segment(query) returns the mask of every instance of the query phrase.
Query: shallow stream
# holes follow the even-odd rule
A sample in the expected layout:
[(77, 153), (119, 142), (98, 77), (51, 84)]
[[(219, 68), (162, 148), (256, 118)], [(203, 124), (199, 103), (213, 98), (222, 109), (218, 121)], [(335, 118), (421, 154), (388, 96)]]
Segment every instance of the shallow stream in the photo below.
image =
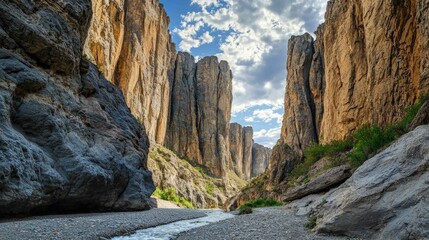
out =
[(168, 240), (173, 238), (182, 232), (188, 231), (192, 229), (207, 225), (213, 223), (232, 218), (235, 216), (229, 213), (226, 213), (220, 210), (208, 210), (204, 212), (208, 215), (205, 217), (188, 220), (184, 220), (175, 222), (168, 224), (136, 231), (134, 234), (127, 236), (116, 237), (111, 240)]

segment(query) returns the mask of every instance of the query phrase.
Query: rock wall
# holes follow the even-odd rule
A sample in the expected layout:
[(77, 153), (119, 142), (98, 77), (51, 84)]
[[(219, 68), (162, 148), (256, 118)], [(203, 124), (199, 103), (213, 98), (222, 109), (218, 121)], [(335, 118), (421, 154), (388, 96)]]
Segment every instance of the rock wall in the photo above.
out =
[(269, 160), (271, 153), (271, 149), (256, 143), (254, 143), (252, 149), (252, 167), (251, 178), (256, 177), (263, 173), (266, 169), (268, 166)]
[(232, 75), (227, 62), (223, 61), (219, 62), (216, 57), (206, 57), (195, 63), (194, 58), (186, 53), (179, 53), (176, 60), (175, 67), (171, 98), (171, 110), (168, 119), (168, 131), (166, 141), (166, 147), (172, 150), (180, 156), (204, 166), (214, 175), (220, 177), (225, 175), (227, 167), (230, 161), (229, 140), (229, 134), (232, 98)]
[(243, 179), (248, 180), (259, 175), (264, 172), (268, 165), (268, 161), (271, 149), (265, 147), (261, 145), (254, 143), (253, 138), (253, 128), (249, 126), (243, 127), (237, 123), (231, 123), (231, 126), (229, 134), (229, 144), (231, 157), (231, 161), (228, 168), (233, 169), (236, 174)]
[(146, 165), (148, 149), (148, 140), (144, 131), (130, 113), (120, 90), (103, 78), (94, 66), (82, 58), (82, 52), (89, 25), (91, 14), (91, 2), (86, 0), (43, 1), (33, 1), (7, 0), (0, 3), (0, 117), (0, 215), (55, 212), (147, 209), (149, 198), (154, 189), (151, 174)]
[[(301, 157), (303, 150), (314, 142), (324, 143), (344, 138), (364, 124), (371, 123), (383, 126), (394, 123), (404, 116), (406, 107), (416, 101), (418, 97), (429, 90), (428, 57), (428, 49), (429, 28), (427, 0), (383, 1), (358, 0), (352, 1), (343, 1), (333, 0), (328, 3), (325, 21), (316, 32), (317, 42), (308, 34), (292, 37), (289, 44), (287, 69), (288, 73), (285, 100), (285, 111), (280, 144), (287, 144)], [(278, 169), (279, 163), (287, 161), (296, 162), (295, 158), (276, 150), (276, 156), (270, 164), (285, 177), (296, 164), (283, 164), (286, 168)]]
[(95, 0), (91, 2), (94, 15), (85, 45), (84, 51), (87, 56), (103, 73), (107, 79), (119, 87), (123, 92), (127, 103), (132, 113), (139, 121), (145, 125), (150, 140), (158, 143), (163, 144), (165, 139), (170, 97), (170, 77), (175, 59), (176, 51), (168, 30), (169, 19), (158, 0), (127, 0), (114, 0), (107, 3), (103, 0)]

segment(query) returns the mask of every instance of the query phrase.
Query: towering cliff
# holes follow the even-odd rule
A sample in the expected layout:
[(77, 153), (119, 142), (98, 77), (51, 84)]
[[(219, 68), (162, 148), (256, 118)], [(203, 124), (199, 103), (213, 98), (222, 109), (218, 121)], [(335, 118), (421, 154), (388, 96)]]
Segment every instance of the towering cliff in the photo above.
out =
[(163, 144), (165, 139), (170, 96), (170, 77), (176, 54), (175, 46), (171, 41), (168, 27), (169, 19), (158, 0), (127, 0), (114, 0), (107, 4), (102, 0), (95, 0), (91, 2), (94, 15), (85, 45), (84, 52), (91, 61), (95, 63), (107, 79), (119, 87), (123, 92), (127, 103), (133, 115), (145, 125), (150, 140), (158, 143)]
[(91, 2), (87, 0), (34, 1), (7, 0), (0, 2), (0, 113), (0, 214), (35, 213), (77, 211), (123, 210), (144, 209), (149, 208), (148, 200), (154, 188), (150, 173), (147, 169), (148, 140), (144, 131), (130, 113), (120, 90), (103, 78), (97, 68), (82, 58), (82, 51), (89, 25), (91, 14)]
[[(404, 115), (406, 106), (415, 102), (418, 96), (429, 91), (428, 56), (429, 52), (428, 41), (427, 1), (371, 1), (364, 0), (360, 1), (329, 1), (325, 17), (326, 21), (316, 32), (317, 42), (308, 34), (291, 38), (289, 42), (287, 85), (285, 99), (285, 112), (280, 144), (276, 149), (271, 164), (273, 169), (277, 168), (280, 162), (299, 162), (290, 155), (279, 153), (280, 145), (286, 144), (301, 157), (303, 150), (314, 142), (328, 142), (342, 139), (364, 124), (368, 123), (385, 126), (401, 119)], [(281, 170), (287, 173), (296, 165), (291, 164)]]
[(176, 60), (173, 84), (171, 98), (171, 109), (168, 121), (168, 131), (166, 141), (166, 147), (169, 148), (179, 155), (184, 157), (194, 162), (204, 166), (214, 175), (220, 177), (226, 173), (226, 168), (230, 161), (229, 142), (229, 134), (232, 98), (232, 75), (227, 62), (223, 61), (219, 62), (216, 57), (206, 57), (195, 63), (194, 58), (186, 53), (179, 53)]
[(266, 169), (268, 165), (271, 153), (271, 149), (256, 143), (254, 143), (252, 147), (252, 165), (251, 178), (256, 177), (263, 173)]
[(268, 161), (271, 150), (261, 145), (254, 143), (253, 138), (253, 128), (249, 126), (243, 127), (237, 123), (232, 123), (229, 134), (229, 143), (231, 155), (231, 159), (230, 168), (234, 170), (237, 175), (246, 180), (259, 175), (265, 170), (268, 165)]

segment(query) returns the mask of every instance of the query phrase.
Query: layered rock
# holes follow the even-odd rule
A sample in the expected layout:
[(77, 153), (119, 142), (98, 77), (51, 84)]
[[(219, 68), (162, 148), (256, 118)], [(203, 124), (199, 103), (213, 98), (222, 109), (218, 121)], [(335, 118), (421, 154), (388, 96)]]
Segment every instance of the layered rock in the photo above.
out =
[(150, 140), (162, 144), (165, 138), (169, 107), (170, 91), (171, 87), (169, 79), (175, 59), (176, 52), (168, 29), (169, 19), (158, 0), (147, 1), (143, 0), (115, 0), (108, 3), (101, 0), (94, 0), (91, 5), (94, 13), (84, 51), (88, 58), (95, 63), (108, 80), (120, 87), (124, 94), (127, 103), (132, 113), (139, 121), (145, 125)]
[(91, 2), (86, 0), (68, 0), (56, 2), (46, 1), (19, 1), (13, 0), (0, 3), (0, 74), (0, 201), (0, 214), (35, 213), (79, 211), (149, 209), (149, 198), (154, 189), (151, 174), (146, 165), (148, 149), (148, 140), (144, 131), (132, 116), (120, 91), (113, 85), (104, 79), (94, 66), (82, 58), (82, 51), (91, 15)]
[(417, 128), (413, 131), (405, 135), (385, 150), (364, 163), (343, 185), (322, 197), (323, 201), (315, 210), (318, 217), (316, 229), (320, 232), (334, 232), (367, 239), (428, 239), (429, 235), (428, 215), (427, 211), (429, 191), (429, 170), (429, 126), (425, 125)]
[(219, 62), (216, 57), (206, 57), (195, 63), (193, 57), (186, 53), (179, 53), (177, 57), (171, 97), (171, 110), (168, 123), (168, 132), (166, 142), (166, 146), (177, 154), (206, 167), (214, 175), (220, 177), (225, 175), (227, 166), (230, 162), (229, 141), (229, 134), (232, 98), (232, 75), (227, 62), (223, 61)]
[(268, 166), (269, 160), (271, 153), (271, 149), (256, 143), (254, 143), (252, 149), (252, 167), (251, 178), (256, 177), (263, 173), (266, 169)]

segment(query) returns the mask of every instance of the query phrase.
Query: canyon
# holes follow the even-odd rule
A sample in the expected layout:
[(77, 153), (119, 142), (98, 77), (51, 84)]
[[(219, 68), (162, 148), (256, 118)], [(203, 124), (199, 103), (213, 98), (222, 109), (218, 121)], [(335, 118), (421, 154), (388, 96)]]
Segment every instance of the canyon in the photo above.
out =
[[(233, 74), (228, 63), (212, 55), (197, 60), (189, 53), (177, 52), (169, 31), (169, 18), (159, 0), (113, 0), (108, 3), (101, 0), (78, 0), (46, 1), (7, 0), (0, 3), (0, 187), (0, 216), (8, 216), (56, 213), (145, 210), (153, 208), (152, 193), (169, 189), (198, 208), (236, 208), (248, 201), (262, 198), (273, 199), (286, 203), (279, 212), (309, 217), (314, 232), (373, 239), (429, 239), (427, 220), (429, 152), (429, 102), (425, 96), (429, 90), (429, 0), (380, 1), (360, 0), (329, 0), (324, 23), (319, 26), (314, 37), (308, 33), (291, 37), (288, 43), (284, 113), (280, 138), (272, 150), (254, 142), (252, 127), (231, 122)], [(369, 126), (374, 126), (401, 134), (372, 152), (365, 148), (367, 158), (356, 166), (345, 160), (356, 147), (356, 131)], [(307, 171), (298, 177), (295, 172), (309, 160), (308, 149), (345, 144), (344, 151), (318, 158), (309, 164)], [(397, 125), (406, 117), (412, 106), (419, 106), (412, 118), (400, 130)], [(279, 213), (269, 212), (277, 217)]]

